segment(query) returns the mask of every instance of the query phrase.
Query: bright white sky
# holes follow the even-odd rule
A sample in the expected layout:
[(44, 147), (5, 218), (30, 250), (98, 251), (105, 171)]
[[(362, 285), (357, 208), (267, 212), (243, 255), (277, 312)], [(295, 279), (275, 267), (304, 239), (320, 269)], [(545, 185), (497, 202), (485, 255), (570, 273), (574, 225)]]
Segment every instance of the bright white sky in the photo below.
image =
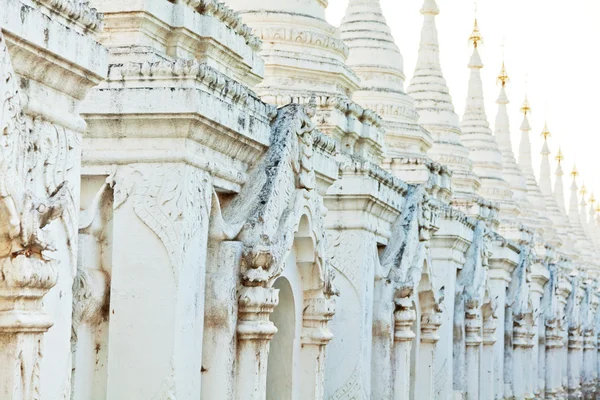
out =
[[(481, 54), (485, 67), (482, 71), (487, 115), (493, 130), (497, 108), (495, 101), (498, 94), (496, 79), (502, 63), (502, 44), (504, 40), (506, 66), (511, 79), (508, 90), (513, 147), (517, 156), (522, 116), (519, 112), (526, 89), (533, 112), (530, 118), (534, 168), (539, 177), (540, 154), (542, 139), (540, 135), (546, 117), (552, 136), (549, 143), (552, 153), (552, 169), (554, 174), (556, 149), (560, 143), (566, 159), (564, 164), (566, 196), (568, 200), (570, 181), (569, 173), (575, 161), (588, 189), (593, 188), (597, 198), (600, 194), (599, 160), (600, 130), (600, 72), (598, 62), (600, 31), (600, 1), (594, 0), (480, 0), (478, 7), (479, 26), (484, 39)], [(474, 0), (437, 0), (441, 12), (437, 18), (443, 72), (448, 83), (457, 113), (462, 118), (466, 96), (468, 77), (467, 63), (472, 51), (467, 40), (473, 26)], [(413, 73), (419, 45), (422, 17), (419, 13), (423, 0), (380, 0), (388, 24), (404, 58), (404, 71), (407, 77), (407, 87)], [(327, 15), (329, 22), (338, 26), (343, 16), (348, 0), (330, 0)]]

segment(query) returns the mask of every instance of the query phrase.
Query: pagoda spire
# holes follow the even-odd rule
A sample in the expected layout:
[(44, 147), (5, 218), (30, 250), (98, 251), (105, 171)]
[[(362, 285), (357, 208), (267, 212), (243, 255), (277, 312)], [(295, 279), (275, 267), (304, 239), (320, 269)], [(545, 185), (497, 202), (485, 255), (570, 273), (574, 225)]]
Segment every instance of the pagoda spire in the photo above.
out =
[(579, 215), (578, 192), (578, 188), (576, 180), (579, 175), (578, 169), (574, 166), (570, 176), (572, 176), (571, 193), (569, 205), (569, 218), (574, 225), (579, 219)]
[(478, 48), (482, 42), (482, 38), (477, 21), (475, 20), (473, 31), (469, 38), (469, 42), (473, 45), (473, 52), (468, 65), (470, 76), (465, 110), (462, 122), (463, 142), (470, 151), (470, 157), (473, 161), (473, 170), (481, 179), (481, 195), (488, 200), (499, 201), (512, 198), (513, 194), (503, 176), (502, 165), (502, 155), (499, 147), (490, 129), (485, 110), (481, 71), (483, 65)]
[[(402, 163), (393, 163), (393, 159), (405, 157), (417, 157), (428, 160), (427, 152), (434, 143), (431, 134), (418, 123), (419, 116), (413, 100), (404, 90), (405, 75), (403, 69), (403, 58), (387, 24), (381, 8), (379, 0), (350, 0), (340, 27), (341, 36), (349, 50), (346, 63), (361, 80), (360, 87), (351, 98), (363, 107), (376, 111), (382, 118), (384, 123), (387, 158), (392, 160), (391, 165), (397, 166)], [(404, 180), (411, 181), (410, 172), (392, 170)]]
[(415, 100), (415, 106), (419, 114), (419, 123), (432, 134), (434, 142), (428, 154), (433, 159), (447, 166), (453, 171), (452, 184), (456, 199), (469, 199), (473, 197), (479, 188), (479, 181), (472, 169), (472, 162), (469, 158), (469, 151), (461, 141), (461, 131), (459, 118), (455, 110), (449, 90), (441, 68), (438, 35), (435, 18), (440, 11), (435, 0), (424, 0), (420, 13), (424, 16), (417, 61), (414, 73), (407, 91)]
[(559, 146), (559, 148), (556, 156), (557, 166), (555, 176), (556, 174), (554, 189), (554, 193), (556, 201), (561, 212), (566, 215), (564, 190), (563, 179), (564, 173), (562, 167), (562, 163), (564, 159), (564, 156)]
[(509, 78), (504, 61), (496, 81), (500, 84), (500, 91), (497, 99), (498, 109), (495, 122), (494, 134), (502, 155), (503, 176), (509, 184), (513, 192), (513, 200), (510, 204), (514, 206), (512, 212), (514, 218), (518, 217), (522, 211), (528, 210), (526, 214), (531, 214), (533, 211), (530, 203), (527, 197), (527, 187), (525, 179), (517, 163), (513, 152), (510, 134), (510, 125), (507, 107), (509, 100), (506, 91), (506, 86), (509, 81)]
[(591, 194), (589, 200), (590, 205), (588, 215), (589, 215), (588, 230), (589, 235), (594, 245), (598, 244), (597, 243), (596, 214), (596, 208), (597, 208), (596, 204), (597, 202), (593, 192)]
[(579, 193), (581, 198), (579, 210), (580, 210), (579, 216), (582, 228), (585, 233), (589, 234), (588, 226), (587, 211), (586, 207), (587, 205), (586, 197), (587, 195), (587, 189), (584, 182), (583, 184), (582, 182), (582, 186)]
[(551, 135), (546, 122), (545, 123), (544, 128), (541, 134), (544, 140), (541, 153), (542, 157), (540, 172), (540, 189), (544, 195), (552, 195), (551, 178), (551, 171), (550, 166), (549, 157), (551, 153), (549, 149), (548, 143), (548, 139)]
[(521, 108), (521, 112), (523, 113), (523, 120), (521, 126), (522, 135), (519, 150), (519, 164), (521, 168), (525, 174), (527, 179), (530, 179), (530, 176), (533, 176), (533, 170), (531, 156), (532, 152), (531, 151), (530, 133), (531, 127), (529, 121), (528, 114), (531, 113), (531, 107), (528, 100), (526, 96), (523, 104)]

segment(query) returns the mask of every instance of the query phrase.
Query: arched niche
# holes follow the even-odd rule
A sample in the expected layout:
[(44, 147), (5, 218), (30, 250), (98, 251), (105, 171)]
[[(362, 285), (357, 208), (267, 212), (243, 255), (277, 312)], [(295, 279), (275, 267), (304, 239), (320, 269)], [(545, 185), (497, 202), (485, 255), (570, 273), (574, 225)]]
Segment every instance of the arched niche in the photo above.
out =
[(267, 374), (267, 387), (266, 400), (291, 400), (293, 396), (294, 372), (294, 347), (296, 339), (296, 307), (294, 299), (294, 294), (289, 280), (285, 276), (280, 276), (272, 286), (279, 291), (279, 302), (277, 306), (271, 314), (270, 319), (277, 328), (277, 333), (270, 342), (270, 348), (268, 357)]
[[(321, 340), (326, 339), (325, 343), (315, 343), (311, 341), (314, 330), (320, 330), (320, 314), (315, 317), (315, 309), (321, 310), (315, 306), (314, 300), (327, 302), (325, 294), (325, 279), (321, 255), (317, 247), (319, 231), (314, 226), (310, 209), (303, 209), (294, 233), (293, 245), (286, 258), (284, 269), (281, 274), (273, 283), (273, 289), (279, 289), (279, 302), (272, 314), (271, 320), (278, 329), (272, 340), (268, 361), (267, 378), (267, 400), (302, 400), (306, 398), (320, 398), (318, 393), (322, 392), (323, 355), (319, 345), (324, 344), (330, 339), (320, 333), (316, 336)], [(322, 332), (328, 333), (326, 327)]]

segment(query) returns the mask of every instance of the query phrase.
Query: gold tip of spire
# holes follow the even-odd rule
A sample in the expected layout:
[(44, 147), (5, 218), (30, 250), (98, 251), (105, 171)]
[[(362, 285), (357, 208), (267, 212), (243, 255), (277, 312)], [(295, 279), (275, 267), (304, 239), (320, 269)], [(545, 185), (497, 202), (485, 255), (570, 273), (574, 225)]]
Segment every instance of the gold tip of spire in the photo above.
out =
[(544, 127), (544, 128), (541, 134), (545, 141), (551, 136), (551, 134), (548, 128), (547, 123), (546, 121)]
[(577, 169), (576, 165), (574, 165), (573, 169), (571, 173), (571, 174), (573, 177), (574, 178), (578, 177), (579, 173)]
[(528, 100), (527, 96), (526, 96), (523, 104), (520, 110), (524, 115), (526, 115), (531, 112), (531, 108), (529, 103)]
[(585, 183), (583, 183), (581, 188), (580, 191), (580, 195), (584, 198), (587, 193), (587, 189), (585, 185)]
[(477, 18), (475, 18), (474, 23), (474, 28), (469, 38), (469, 42), (472, 43), (475, 48), (477, 48), (479, 43), (481, 43), (483, 40), (479, 29), (478, 24)]
[(509, 77), (506, 70), (504, 61), (503, 61), (501, 70), (497, 78), (498, 82), (500, 82), (502, 87), (505, 87), (507, 82), (509, 81)]
[(589, 198), (590, 203), (594, 204), (596, 201), (593, 191), (590, 196), (590, 200)]
[(559, 148), (556, 157), (556, 161), (557, 161), (560, 166), (562, 164), (560, 163), (564, 160), (564, 156), (560, 147)]

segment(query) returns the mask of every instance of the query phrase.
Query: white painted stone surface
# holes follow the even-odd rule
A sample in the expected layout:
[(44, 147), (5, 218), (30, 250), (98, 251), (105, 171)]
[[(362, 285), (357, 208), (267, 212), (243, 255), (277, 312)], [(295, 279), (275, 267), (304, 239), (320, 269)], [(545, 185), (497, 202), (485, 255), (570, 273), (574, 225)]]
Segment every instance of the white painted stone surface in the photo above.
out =
[(574, 173), (568, 216), (563, 201), (563, 171), (559, 164), (554, 189), (550, 183), (549, 146), (544, 146), (539, 186), (533, 177), (526, 114), (518, 166), (511, 149), (506, 92), (501, 88), (494, 137), (485, 114), (477, 47), (472, 57), (468, 106), (461, 130), (440, 65), (435, 16), (439, 11), (435, 0), (425, 0), (421, 13), (424, 19), (417, 69), (406, 94), (401, 54), (392, 39), (378, 0), (351, 0), (341, 31), (325, 22), (326, 0), (228, 0), (226, 5), (213, 0), (149, 1), (0, 0), (0, 299), (0, 399), (44, 399), (402, 400), (596, 398), (600, 393), (598, 254), (599, 212), (579, 187)]

